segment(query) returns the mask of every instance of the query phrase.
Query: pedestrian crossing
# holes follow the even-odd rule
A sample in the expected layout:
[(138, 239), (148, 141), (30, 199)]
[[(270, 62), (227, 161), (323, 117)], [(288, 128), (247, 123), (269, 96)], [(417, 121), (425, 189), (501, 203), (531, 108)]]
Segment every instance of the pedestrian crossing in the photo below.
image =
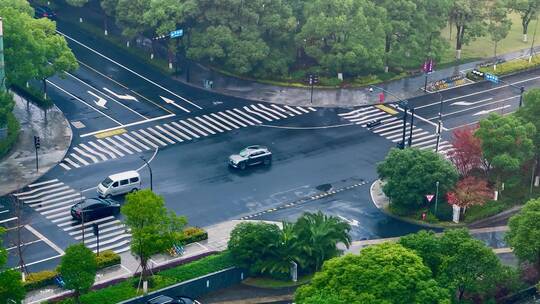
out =
[(99, 226), (100, 235), (99, 250), (111, 250), (117, 253), (128, 251), (130, 248), (131, 235), (129, 230), (120, 220), (113, 216), (106, 217), (96, 220), (85, 222), (84, 225), (73, 220), (70, 213), (70, 208), (75, 204), (85, 199), (82, 193), (66, 185), (62, 182), (56, 179), (46, 181), (29, 185), (21, 192), (14, 194), (20, 201), (29, 206), (62, 229), (76, 240), (82, 242), (84, 232), (84, 244), (95, 252), (97, 252), (97, 240), (93, 233), (92, 225), (95, 223)]
[[(397, 144), (402, 141), (403, 123), (402, 115), (394, 114), (388, 112), (394, 112), (393, 108), (388, 108), (392, 111), (384, 111), (385, 107), (372, 106), (370, 107), (363, 107), (349, 112), (337, 114), (342, 118), (347, 120), (355, 124), (367, 127), (367, 123), (373, 120), (380, 120), (381, 124), (369, 129), (374, 133), (387, 139)], [(423, 150), (427, 149), (436, 150), (437, 142), (437, 136), (436, 132), (430, 132), (414, 125), (412, 128), (412, 143), (411, 147), (417, 148)], [(454, 149), (451, 143), (445, 140), (440, 139), (438, 151), (443, 156), (448, 157), (448, 153)], [(411, 133), (411, 126), (409, 122), (406, 123), (406, 143)], [(394, 105), (390, 106), (394, 108), (398, 107)]]
[(164, 147), (171, 145), (239, 129), (289, 118), (317, 111), (312, 107), (300, 107), (284, 105), (266, 104), (253, 104), (230, 109), (218, 112), (205, 114), (198, 116), (148, 127), (100, 139), (93, 140), (75, 145), (59, 165), (66, 170), (70, 170), (133, 154)]

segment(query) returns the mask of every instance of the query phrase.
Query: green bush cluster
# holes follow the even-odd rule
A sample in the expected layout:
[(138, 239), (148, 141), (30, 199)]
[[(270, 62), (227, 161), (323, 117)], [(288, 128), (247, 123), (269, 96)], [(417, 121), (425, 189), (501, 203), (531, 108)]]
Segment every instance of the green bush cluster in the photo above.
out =
[(97, 255), (96, 256), (97, 268), (98, 270), (106, 268), (111, 266), (120, 264), (121, 262), (121, 258), (118, 254), (111, 250), (106, 250)]
[(7, 154), (12, 147), (16, 142), (17, 141), (20, 130), (20, 124), (12, 113), (8, 113), (7, 116), (7, 137), (2, 140), (0, 140), (0, 158)]
[(25, 288), (29, 291), (32, 290), (41, 288), (49, 285), (53, 285), (55, 282), (54, 283), (54, 279), (58, 274), (58, 272), (53, 270), (47, 270), (43, 271), (34, 273), (31, 273), (26, 276), (26, 280), (24, 283)]
[(184, 237), (183, 244), (187, 245), (188, 244), (201, 241), (208, 239), (208, 234), (204, 229), (197, 227), (188, 227), (184, 229)]
[[(31, 273), (27, 276), (24, 284), (26, 289), (29, 291), (30, 290), (38, 289), (46, 286), (55, 284), (54, 278), (58, 275), (58, 270), (47, 270), (42, 272)], [(106, 250), (95, 256), (98, 270), (106, 268), (111, 266), (121, 264), (121, 257), (116, 253), (110, 250)]]
[(533, 56), (531, 61), (529, 64), (528, 58), (524, 59), (520, 58), (502, 63), (497, 65), (494, 71), (493, 66), (483, 67), (478, 70), (487, 73), (498, 75), (505, 75), (517, 72), (534, 68), (540, 66), (540, 55), (535, 55), (537, 56)]
[[(153, 283), (151, 291), (163, 288), (171, 285), (199, 277), (234, 266), (232, 261), (228, 252), (224, 252), (218, 254), (210, 255), (195, 261), (166, 270), (160, 272), (154, 276)], [(138, 278), (133, 278), (123, 282), (109, 286), (105, 288), (93, 291), (81, 296), (81, 302), (87, 304), (114, 304), (137, 296), (136, 289)], [(65, 304), (75, 303), (72, 298), (61, 301), (60, 303)]]

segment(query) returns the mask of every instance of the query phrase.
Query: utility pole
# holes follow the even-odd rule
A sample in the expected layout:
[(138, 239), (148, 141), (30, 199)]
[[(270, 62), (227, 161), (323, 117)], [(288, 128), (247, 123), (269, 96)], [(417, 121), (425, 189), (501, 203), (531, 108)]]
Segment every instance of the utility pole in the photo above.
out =
[[(407, 112), (408, 108), (406, 104), (404, 107), (403, 122), (402, 139), (401, 147), (399, 148), (404, 149), (405, 147), (406, 132), (407, 118)], [(411, 127), (412, 129), (412, 126)]]
[(523, 97), (525, 89), (525, 87), (523, 86), (520, 87), (520, 92), (519, 107), (521, 108), (523, 104)]
[(437, 214), (438, 202), (439, 186), (439, 181), (436, 182), (436, 186), (435, 203), (435, 217)]
[(313, 95), (314, 85), (319, 82), (318, 75), (313, 74), (309, 74), (308, 78), (308, 82), (310, 86), (310, 104), (313, 104)]
[(97, 240), (97, 254), (99, 257), (99, 227), (97, 223), (93, 223), (92, 226), (94, 235), (96, 236)]
[(149, 170), (150, 178), (150, 190), (153, 191), (153, 176), (151, 167), (148, 161), (142, 156), (140, 156), (140, 159), (145, 163)]
[(411, 147), (412, 147), (412, 137), (413, 133), (414, 119), (415, 108), (413, 107), (411, 110), (411, 121), (410, 123), (411, 127), (409, 131), (409, 139), (408, 146)]
[(440, 140), (441, 136), (442, 122), (443, 101), (443, 96), (439, 91), (438, 93), (440, 97), (440, 104), (438, 116), (437, 136), (437, 138), (435, 152), (437, 153), (439, 149)]
[(4, 50), (3, 41), (3, 20), (1, 16), (0, 19), (0, 92), (4, 92), (6, 91), (5, 78), (6, 80), (5, 71)]

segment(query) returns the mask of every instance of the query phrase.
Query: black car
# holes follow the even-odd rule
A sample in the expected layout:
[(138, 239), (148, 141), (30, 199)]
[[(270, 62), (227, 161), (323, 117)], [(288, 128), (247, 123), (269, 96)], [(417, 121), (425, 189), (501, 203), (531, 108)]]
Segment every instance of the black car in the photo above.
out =
[(270, 165), (272, 161), (272, 154), (268, 148), (264, 146), (256, 145), (252, 145), (254, 146), (249, 146), (242, 150), (237, 154), (233, 154), (229, 156), (229, 166), (243, 170), (248, 166), (251, 166), (259, 164)]
[(377, 119), (369, 121), (366, 125), (367, 128), (372, 128), (382, 124), (382, 120), (380, 119)]
[(73, 218), (77, 221), (82, 221), (82, 216), (84, 213), (84, 221), (88, 221), (97, 219), (113, 215), (117, 215), (120, 211), (120, 204), (112, 199), (93, 198), (87, 199), (72, 206), (71, 209), (71, 214)]
[(186, 297), (180, 297), (174, 298), (167, 296), (163, 295), (162, 295), (155, 297), (147, 301), (147, 304), (200, 304), (199, 302), (190, 298)]
[(34, 10), (35, 12), (34, 17), (39, 19), (40, 18), (47, 18), (52, 20), (56, 20), (57, 15), (56, 14), (54, 11), (47, 7), (43, 6), (36, 6)]

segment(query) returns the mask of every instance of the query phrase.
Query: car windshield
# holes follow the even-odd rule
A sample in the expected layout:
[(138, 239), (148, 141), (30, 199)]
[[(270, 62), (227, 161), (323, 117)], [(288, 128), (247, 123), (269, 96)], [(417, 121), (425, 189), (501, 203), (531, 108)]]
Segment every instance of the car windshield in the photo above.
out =
[(249, 155), (249, 151), (247, 148), (242, 150), (239, 152), (239, 154), (242, 158), (243, 157), (248, 157)]
[(107, 188), (112, 184), (113, 180), (108, 177), (104, 180), (103, 180), (101, 184), (106, 188)]

